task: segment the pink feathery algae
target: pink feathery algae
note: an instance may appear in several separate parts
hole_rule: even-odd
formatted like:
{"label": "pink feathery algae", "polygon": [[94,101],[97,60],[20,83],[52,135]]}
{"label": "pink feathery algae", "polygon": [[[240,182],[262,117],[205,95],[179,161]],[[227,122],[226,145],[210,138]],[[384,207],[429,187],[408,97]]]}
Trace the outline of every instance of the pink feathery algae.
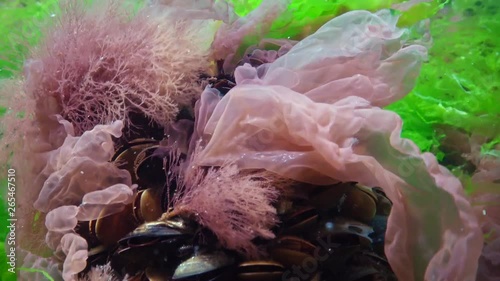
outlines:
{"label": "pink feathery algae", "polygon": [[[74,125],[76,134],[79,135],[99,124],[107,124],[116,120],[123,120],[127,129],[132,129],[136,125],[130,117],[130,113],[141,113],[152,122],[162,125],[166,124],[176,116],[181,106],[189,105],[201,92],[201,87],[197,82],[199,73],[208,69],[208,48],[204,48],[200,36],[201,24],[187,21],[166,13],[156,13],[146,8],[135,15],[129,14],[120,1],[106,1],[89,10],[77,1],[64,1],[61,7],[62,13],[53,26],[49,27],[46,35],[39,48],[33,50],[25,66],[26,92],[37,101],[40,114],[60,114]],[[55,102],[50,106],[43,102],[51,97]]]}
{"label": "pink feathery algae", "polygon": [[276,236],[271,230],[278,222],[277,212],[273,204],[278,199],[280,182],[271,174],[267,172],[242,172],[234,165],[229,162],[219,167],[206,168],[196,165],[197,150],[184,171],[179,176],[182,183],[178,188],[177,193],[171,201],[175,213],[194,217],[201,225],[211,230],[217,237],[222,246],[228,249],[235,250],[248,257],[257,257],[260,253],[258,247],[251,241],[256,238],[272,239]]}

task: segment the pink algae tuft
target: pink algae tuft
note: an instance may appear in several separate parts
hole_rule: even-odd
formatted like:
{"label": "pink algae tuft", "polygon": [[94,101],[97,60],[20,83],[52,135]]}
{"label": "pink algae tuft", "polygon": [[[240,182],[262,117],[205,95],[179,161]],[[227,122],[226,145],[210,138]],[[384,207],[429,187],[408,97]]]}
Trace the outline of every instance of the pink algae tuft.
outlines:
{"label": "pink algae tuft", "polygon": [[252,241],[256,238],[272,239],[276,236],[271,230],[278,222],[277,211],[273,205],[276,201],[280,193],[280,183],[274,175],[267,172],[241,172],[236,165],[229,162],[219,167],[204,168],[196,165],[197,150],[188,165],[189,165],[180,176],[182,184],[178,189],[178,193],[171,201],[175,212],[194,217],[201,225],[211,230],[217,237],[223,247],[237,251],[248,257],[257,257],[262,253]]}
{"label": "pink algae tuft", "polygon": [[[130,112],[142,113],[151,121],[163,125],[173,119],[179,111],[179,107],[190,104],[201,92],[197,81],[199,73],[207,69],[208,65],[207,52],[198,41],[200,26],[188,23],[178,18],[144,9],[136,15],[130,15],[122,8],[120,1],[105,1],[87,12],[84,6],[76,1],[67,1],[62,4],[62,15],[49,29],[40,47],[34,50],[25,66],[26,92],[37,101],[39,114],[46,115],[59,114],[74,125],[76,134],[79,135],[99,124],[106,124],[118,120],[123,120],[127,129],[136,125],[129,117]],[[56,103],[49,106],[43,102],[52,97]]]}

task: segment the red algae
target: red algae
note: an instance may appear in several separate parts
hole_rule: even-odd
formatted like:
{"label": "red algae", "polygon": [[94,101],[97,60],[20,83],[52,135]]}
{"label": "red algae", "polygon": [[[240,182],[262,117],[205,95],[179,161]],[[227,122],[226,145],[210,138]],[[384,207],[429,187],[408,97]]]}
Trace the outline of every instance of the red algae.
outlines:
{"label": "red algae", "polygon": [[[85,11],[85,6],[75,1],[67,1],[62,4],[62,14],[55,24],[49,28],[46,36],[39,47],[33,51],[25,66],[26,90],[28,95],[37,101],[39,114],[43,115],[60,114],[74,125],[76,134],[79,135],[99,124],[105,124],[117,120],[123,120],[127,129],[137,125],[128,117],[131,111],[142,113],[153,121],[164,126],[177,115],[180,106],[189,105],[200,93],[200,86],[196,83],[199,73],[207,69],[208,65],[207,52],[198,45],[197,28],[177,18],[158,15],[147,9],[143,10],[136,15],[130,15],[121,6],[119,1],[105,1],[90,11]],[[41,104],[48,98],[54,99],[55,104],[51,107]]]}
{"label": "red algae", "polygon": [[217,237],[223,247],[237,251],[249,258],[256,258],[262,254],[252,240],[256,238],[271,239],[276,237],[271,230],[278,222],[277,212],[273,205],[280,194],[279,183],[276,176],[264,171],[256,172],[240,171],[236,165],[228,162],[219,167],[205,168],[198,165],[199,148],[197,148],[182,172],[177,175],[182,184],[178,187],[178,194],[170,201],[175,213],[178,213],[192,217],[201,225],[211,230]]}

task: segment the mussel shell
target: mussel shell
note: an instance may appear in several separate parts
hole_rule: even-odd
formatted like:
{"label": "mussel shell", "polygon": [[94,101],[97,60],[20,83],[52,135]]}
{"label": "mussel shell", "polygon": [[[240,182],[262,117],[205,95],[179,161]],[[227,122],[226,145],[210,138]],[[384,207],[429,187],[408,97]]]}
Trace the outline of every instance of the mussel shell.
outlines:
{"label": "mussel shell", "polygon": [[134,172],[137,179],[137,183],[140,187],[147,188],[160,188],[164,186],[167,180],[166,173],[167,173],[166,168],[168,168],[169,163],[164,163],[164,158],[160,155],[154,155],[160,146],[158,145],[152,145],[140,151],[136,158],[134,162]]}
{"label": "mussel shell", "polygon": [[373,228],[370,226],[354,220],[340,217],[337,217],[333,219],[324,219],[319,222],[316,230],[307,235],[312,242],[320,239],[324,241],[330,241],[333,243],[349,245],[360,245],[370,247],[372,242],[372,240],[369,235],[373,232]]}
{"label": "mussel shell", "polygon": [[152,267],[153,266],[146,268],[145,273],[146,276],[148,281],[170,281],[173,273],[173,270],[176,268],[172,269],[163,267],[156,266]]}
{"label": "mussel shell", "polygon": [[180,259],[185,260],[194,255],[196,247],[192,244],[187,245],[187,244],[178,248],[177,253],[177,255]]}
{"label": "mussel shell", "polygon": [[149,189],[139,191],[134,200],[133,205],[133,210],[136,221],[141,222],[150,222],[158,220],[161,216],[163,212],[161,196],[161,189],[147,188]]}
{"label": "mussel shell", "polygon": [[118,242],[120,246],[125,247],[140,247],[156,243],[159,240],[178,238],[186,238],[190,236],[176,229],[171,228],[168,224],[164,222],[159,221],[157,222],[151,222],[143,224],[138,227],[132,232],[128,235],[123,238]]}
{"label": "mussel shell", "polygon": [[[118,241],[137,227],[138,223],[135,221],[133,213],[132,204],[130,204],[125,206],[125,208],[121,212],[100,218],[95,221],[95,235],[103,245],[108,246],[112,246]],[[100,212],[102,213],[106,213],[106,207]]]}
{"label": "mussel shell", "polygon": [[212,280],[215,278],[220,278],[219,276],[226,270],[229,272],[228,268],[234,265],[235,260],[224,252],[218,251],[217,252],[209,253],[198,254],[183,262],[177,267],[173,275],[172,280]]}
{"label": "mussel shell", "polygon": [[236,83],[226,79],[220,79],[222,80],[217,80],[213,85],[212,87],[216,89],[220,92],[221,95],[226,95],[235,85],[236,87]]}
{"label": "mussel shell", "polygon": [[296,236],[284,236],[279,238],[276,242],[274,246],[275,248],[279,248],[293,250],[303,252],[308,254],[313,255],[316,248],[317,247],[308,241]]}
{"label": "mussel shell", "polygon": [[363,222],[368,223],[372,220],[376,213],[377,209],[377,198],[375,194],[370,188],[357,184],[355,187],[346,193],[344,198],[338,206],[338,210],[340,215],[352,218],[359,221]]}
{"label": "mussel shell", "polygon": [[141,247],[135,247],[119,248],[111,258],[111,264],[114,269],[120,271],[122,275],[128,274],[133,275],[144,270],[148,267],[168,268],[173,266],[175,268],[181,261],[176,250],[182,243],[177,239],[173,238],[168,240],[159,240],[153,244],[145,245]]}
{"label": "mussel shell", "polygon": [[133,106],[129,106],[128,109],[128,124],[123,130],[123,134],[120,138],[118,144],[122,143],[126,145],[128,143],[136,139],[142,138],[160,140],[164,139],[164,128],[157,122],[153,119],[144,114],[144,110]]}
{"label": "mussel shell", "polygon": [[336,208],[339,204],[344,195],[350,191],[355,187],[355,183],[349,182],[344,182],[346,183],[341,183],[330,186],[322,187],[317,187],[315,191],[310,195],[309,203],[313,206],[321,210],[327,210],[332,208]]}
{"label": "mussel shell", "polygon": [[135,168],[134,164],[138,155],[139,155],[141,151],[150,147],[158,145],[159,141],[152,139],[135,139],[118,149],[115,153],[111,160],[118,168],[126,170],[130,172],[132,178],[132,182],[136,183],[138,178],[136,177]]}
{"label": "mussel shell", "polygon": [[237,270],[237,276],[239,281],[281,281],[282,277],[285,270],[284,266],[279,263],[272,261],[250,261],[239,264]]}
{"label": "mussel shell", "polygon": [[[122,153],[131,148],[137,146],[148,144],[152,145],[160,143],[158,142],[160,141],[153,138],[137,138],[130,141],[123,145],[116,147],[115,153],[113,155],[111,159],[112,162],[117,160]],[[134,157],[132,160],[136,159]]]}
{"label": "mussel shell", "polygon": [[175,229],[187,234],[195,234],[199,227],[199,225],[192,219],[181,216],[172,216],[174,217],[170,217],[166,220],[164,222],[167,226],[173,229]]}
{"label": "mussel shell", "polygon": [[395,281],[397,280],[388,262],[383,258],[371,252],[363,251],[355,255],[351,258],[349,266],[345,272],[344,279],[350,281],[363,281],[367,280],[372,281],[380,281],[378,280],[387,281]]}
{"label": "mussel shell", "polygon": [[368,223],[375,216],[377,208],[377,195],[369,188],[353,182],[345,182],[326,187],[317,187],[310,196],[309,203],[320,210],[335,210],[338,214]]}
{"label": "mussel shell", "polygon": [[317,247],[309,242],[305,240],[298,237],[292,236],[285,236],[278,239],[275,245],[272,246],[269,250],[269,254],[273,259],[287,267],[297,266],[301,266],[304,261],[308,259],[314,259],[315,252]]}
{"label": "mussel shell", "polygon": [[345,273],[342,278],[342,280],[347,281],[376,281],[381,279],[377,279],[379,274],[378,270],[370,266],[366,266],[362,267],[360,266],[358,267],[348,267]]}
{"label": "mussel shell", "polygon": [[99,239],[96,237],[95,230],[95,225],[96,221],[94,220],[92,221],[84,221],[78,222],[77,226],[75,228],[75,232],[77,233],[86,240],[88,245],[89,249],[97,247],[100,245]]}
{"label": "mussel shell", "polygon": [[312,207],[302,207],[284,217],[283,222],[283,234],[297,234],[311,229],[315,224],[316,226],[319,216],[318,211]]}
{"label": "mussel shell", "polygon": [[135,274],[151,266],[156,267],[165,267],[177,265],[180,261],[179,250],[183,245],[190,244],[190,235],[183,233],[178,230],[170,228],[163,222],[150,222],[142,225],[125,237],[119,241],[119,247],[112,257],[112,264],[113,268],[123,270],[122,274]]}
{"label": "mussel shell", "polygon": [[389,215],[392,208],[392,203],[381,189],[377,187],[376,186],[373,190],[377,197],[377,215],[389,216],[387,215]]}

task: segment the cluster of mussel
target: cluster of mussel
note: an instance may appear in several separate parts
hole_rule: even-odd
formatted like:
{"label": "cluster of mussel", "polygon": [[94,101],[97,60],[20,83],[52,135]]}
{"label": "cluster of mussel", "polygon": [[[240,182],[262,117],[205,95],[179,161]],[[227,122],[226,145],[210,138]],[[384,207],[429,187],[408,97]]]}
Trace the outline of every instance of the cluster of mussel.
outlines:
{"label": "cluster of mussel", "polygon": [[[269,241],[259,240],[254,242],[268,255],[262,259],[250,260],[233,251],[221,247],[213,233],[208,229],[201,227],[193,218],[179,215],[174,212],[167,212],[168,200],[175,194],[175,184],[166,175],[165,169],[170,165],[168,157],[161,157],[156,154],[162,135],[154,132],[164,132],[158,128],[142,129],[143,137],[134,136],[132,141],[117,140],[117,150],[112,160],[119,168],[128,170],[139,189],[132,203],[118,213],[88,222],[79,222],[77,232],[89,242],[89,257],[86,269],[80,274],[85,274],[92,267],[110,263],[117,278],[140,281],[144,280],[259,281],[289,281],[296,280],[311,281],[330,280],[341,281],[396,280],[384,254],[384,237],[387,220],[392,204],[379,188],[369,188],[353,182],[336,184],[331,186],[312,186],[300,183],[293,183],[275,204],[281,221],[273,230],[277,237]],[[224,77],[211,77],[208,81],[215,87],[221,87],[221,94],[235,84]]]}

